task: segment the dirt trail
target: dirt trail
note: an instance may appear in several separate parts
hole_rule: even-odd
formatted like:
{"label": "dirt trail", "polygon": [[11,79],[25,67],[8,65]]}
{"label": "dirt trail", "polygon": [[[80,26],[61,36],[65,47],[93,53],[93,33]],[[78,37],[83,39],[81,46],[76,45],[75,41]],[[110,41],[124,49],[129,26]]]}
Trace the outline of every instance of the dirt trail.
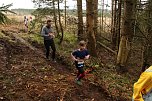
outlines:
{"label": "dirt trail", "polygon": [[95,84],[90,82],[86,79],[83,80],[83,84],[82,86],[78,86],[78,85],[74,83],[74,79],[75,75],[71,71],[67,70],[65,66],[45,60],[44,56],[40,55],[41,51],[28,43],[23,39],[16,35],[18,34],[7,35],[12,37],[11,38],[15,37],[16,40],[20,40],[13,43],[9,42],[9,41],[4,39],[0,39],[0,56],[1,54],[0,61],[0,87],[1,91],[0,96],[0,100],[5,101],[112,101],[108,96],[106,92],[100,87],[96,86]]}

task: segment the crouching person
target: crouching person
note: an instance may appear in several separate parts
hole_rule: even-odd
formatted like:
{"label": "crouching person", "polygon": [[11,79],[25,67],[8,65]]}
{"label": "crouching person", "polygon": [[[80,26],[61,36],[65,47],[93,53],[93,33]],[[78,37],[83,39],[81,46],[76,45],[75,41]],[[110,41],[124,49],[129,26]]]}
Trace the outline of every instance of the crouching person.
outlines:
{"label": "crouching person", "polygon": [[[134,84],[133,93],[133,100],[131,101],[152,101],[152,66],[150,66],[146,64],[147,65],[143,66],[143,72],[140,76],[140,77],[136,83]],[[147,67],[149,67],[148,69],[144,69]]]}

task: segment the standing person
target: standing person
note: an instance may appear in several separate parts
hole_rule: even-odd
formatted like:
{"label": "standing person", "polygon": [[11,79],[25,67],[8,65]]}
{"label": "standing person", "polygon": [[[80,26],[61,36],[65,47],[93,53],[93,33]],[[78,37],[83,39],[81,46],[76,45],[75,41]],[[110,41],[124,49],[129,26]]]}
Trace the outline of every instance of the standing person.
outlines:
{"label": "standing person", "polygon": [[[152,66],[149,67],[149,65],[145,64],[142,69],[143,73],[141,74],[139,79],[138,80],[134,85],[133,92],[133,100],[131,101],[152,101]],[[147,68],[148,66],[149,68],[145,70],[145,68]]]}
{"label": "standing person", "polygon": [[30,23],[32,23],[33,19],[32,20],[32,16],[30,16],[30,21],[29,19]]}
{"label": "standing person", "polygon": [[28,32],[28,20],[27,16],[24,16],[24,22],[25,28],[25,32]]}
{"label": "standing person", "polygon": [[52,28],[51,25],[51,20],[47,20],[47,24],[46,25],[42,27],[41,34],[44,38],[44,43],[46,50],[46,58],[49,59],[50,49],[50,45],[52,49],[52,57],[51,57],[54,62],[56,62],[55,59],[55,55],[56,49],[55,44],[53,39],[55,38],[55,33],[54,33]]}
{"label": "standing person", "polygon": [[71,54],[72,58],[75,62],[75,65],[78,71],[77,78],[76,79],[76,83],[80,85],[82,85],[81,80],[85,75],[84,66],[84,61],[87,59],[89,59],[89,55],[90,56],[87,49],[86,50],[86,45],[85,41],[80,41],[79,44],[79,48],[73,52]]}

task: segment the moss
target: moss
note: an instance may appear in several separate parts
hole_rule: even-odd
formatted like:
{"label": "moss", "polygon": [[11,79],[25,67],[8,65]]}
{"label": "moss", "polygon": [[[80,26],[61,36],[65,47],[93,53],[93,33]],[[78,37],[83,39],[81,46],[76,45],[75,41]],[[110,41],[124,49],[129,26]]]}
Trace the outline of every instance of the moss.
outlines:
{"label": "moss", "polygon": [[31,40],[38,43],[39,44],[43,44],[43,38],[38,34],[30,34],[30,36],[29,36]]}
{"label": "moss", "polygon": [[0,34],[0,38],[3,38],[5,36],[1,31]]}
{"label": "moss", "polygon": [[43,38],[37,33],[32,34],[24,33],[20,33],[20,35],[19,36],[26,40],[30,40],[32,42],[37,42],[39,44],[43,44]]}

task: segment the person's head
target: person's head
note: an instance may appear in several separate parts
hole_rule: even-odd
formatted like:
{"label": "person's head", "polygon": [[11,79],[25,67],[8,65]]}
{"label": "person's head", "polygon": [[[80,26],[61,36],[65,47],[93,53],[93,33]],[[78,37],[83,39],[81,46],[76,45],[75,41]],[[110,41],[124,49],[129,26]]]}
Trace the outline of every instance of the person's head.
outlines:
{"label": "person's head", "polygon": [[142,67],[142,71],[143,73],[146,69],[150,67],[150,64],[144,62]]}
{"label": "person's head", "polygon": [[80,40],[79,45],[80,50],[84,50],[86,47],[86,42],[85,41],[81,41]]}
{"label": "person's head", "polygon": [[24,20],[25,19],[28,17],[24,16]]}
{"label": "person's head", "polygon": [[51,20],[47,20],[47,27],[51,27]]}

